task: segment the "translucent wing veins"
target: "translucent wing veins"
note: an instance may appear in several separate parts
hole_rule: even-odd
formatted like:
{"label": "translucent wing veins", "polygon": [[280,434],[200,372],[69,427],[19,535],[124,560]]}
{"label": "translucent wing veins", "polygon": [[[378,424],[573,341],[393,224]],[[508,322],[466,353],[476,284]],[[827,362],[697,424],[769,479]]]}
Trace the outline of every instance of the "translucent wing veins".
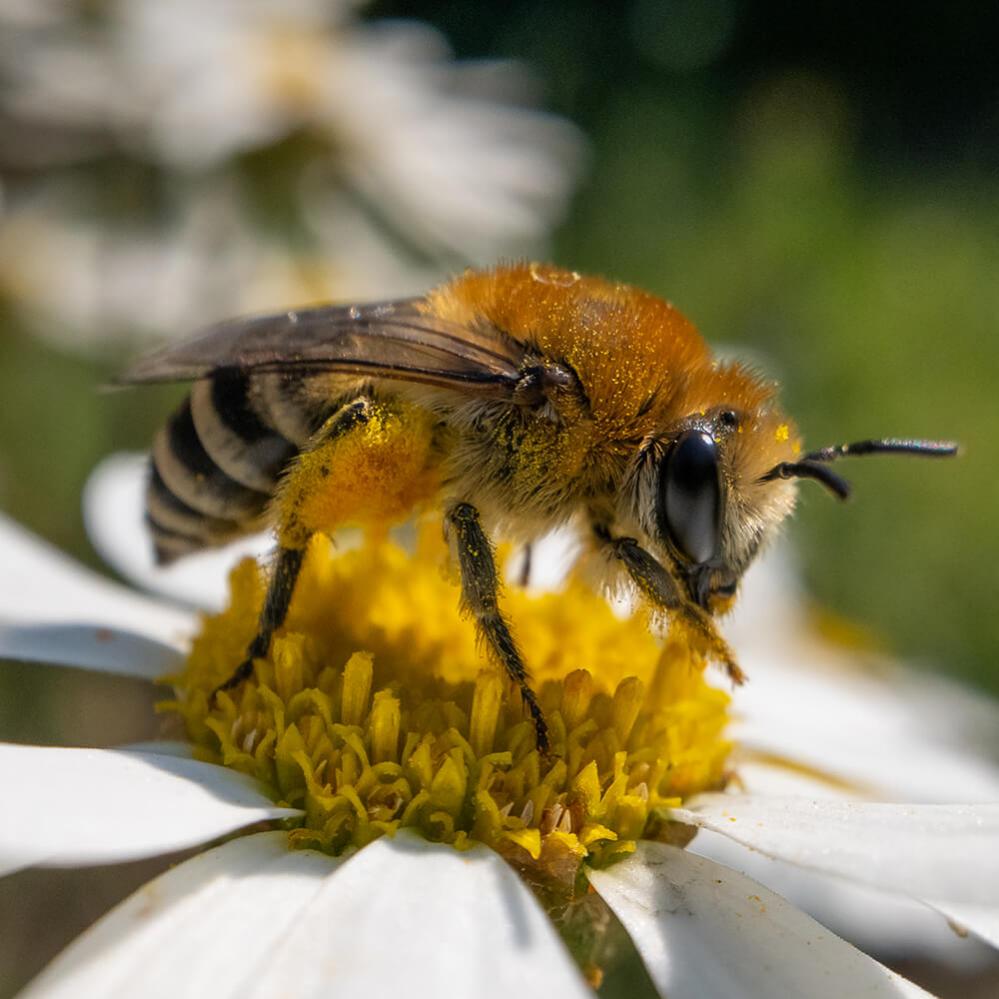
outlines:
{"label": "translucent wing veins", "polygon": [[222,322],[190,340],[166,347],[139,360],[117,380],[122,384],[200,379],[222,369],[257,370],[298,369],[384,377],[479,391],[493,389],[504,395],[511,394],[521,378],[525,348],[498,330],[484,325],[480,328],[448,322],[420,309],[421,298],[364,306],[325,306]]}

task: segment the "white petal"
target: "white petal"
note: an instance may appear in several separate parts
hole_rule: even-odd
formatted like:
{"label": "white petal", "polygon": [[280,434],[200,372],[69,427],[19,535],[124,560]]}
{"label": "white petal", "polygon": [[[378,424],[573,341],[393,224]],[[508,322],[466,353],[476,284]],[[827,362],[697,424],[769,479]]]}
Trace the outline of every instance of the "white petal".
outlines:
{"label": "white petal", "polygon": [[671,999],[736,996],[746,999],[772,999],[777,996],[807,996],[811,999],[840,999],[844,996],[886,997],[927,995],[921,990],[839,938],[759,883],[703,858],[667,845],[643,842],[634,856],[606,870],[590,872],[591,882],[626,926],[660,992]]}
{"label": "white petal", "polygon": [[136,753],[147,753],[164,756],[174,756],[189,759],[194,759],[194,747],[191,743],[180,740],[148,740],[115,747],[122,751]]}
{"label": "white petal", "polygon": [[113,863],[191,847],[260,821],[299,815],[298,810],[276,807],[254,780],[226,768],[190,759],[150,753],[0,744],[0,785],[5,803],[0,817],[0,873],[36,864],[62,866]]}
{"label": "white petal", "polygon": [[0,576],[0,657],[57,663],[152,679],[162,675],[176,665],[194,625],[192,615],[137,595],[86,569],[0,513],[0,548],[3,552],[4,571]]}
{"label": "white petal", "polygon": [[920,901],[771,858],[707,829],[701,829],[686,849],[761,882],[831,930],[865,952],[878,954],[884,959],[891,955],[908,957],[917,952],[925,958],[967,972],[994,962],[992,950],[979,940],[958,935],[939,914]]}
{"label": "white petal", "polygon": [[313,995],[372,995],[509,997],[511,985],[519,998],[592,997],[536,900],[497,855],[481,848],[462,853],[405,835],[376,841],[345,862],[311,851],[289,851],[284,833],[266,833],[241,838],[195,857],[147,885],[86,932],[34,982],[27,995],[132,997],[138,980],[149,999],[293,995],[300,999]]}
{"label": "white petal", "polygon": [[999,804],[949,805],[907,805],[823,799],[705,794],[693,798],[687,808],[671,809],[671,815],[679,821],[714,830],[750,848],[799,865],[926,900],[992,905],[999,896]]}
{"label": "white petal", "polygon": [[558,999],[592,996],[542,908],[513,871],[496,854],[482,846],[462,852],[400,832],[394,839],[380,838],[346,863],[303,911],[295,929],[273,953],[250,995],[262,998],[287,993],[301,999],[330,995],[335,980],[337,996],[403,996],[412,999],[446,996]]}
{"label": "white petal", "polygon": [[725,622],[725,630],[751,680],[734,698],[738,720],[731,733],[743,746],[788,757],[836,775],[872,792],[880,800],[915,801],[999,801],[999,704],[987,696],[860,649],[843,647],[820,638],[811,621],[787,544],[773,547],[748,570],[734,614]]}
{"label": "white petal", "polygon": [[727,639],[740,651],[755,649],[763,651],[779,649],[789,643],[789,632],[796,633],[805,629],[807,620],[806,601],[800,578],[801,574],[793,548],[785,536],[766,548],[752,564],[743,576],[738,599],[731,614],[724,618],[723,627]]}
{"label": "white petal", "polygon": [[[194,857],[147,884],[80,936],[34,981],[25,994],[72,999],[83,996],[119,997],[130,999],[140,993],[147,999],[199,999],[203,996],[244,996],[274,948],[339,862],[314,851],[289,851],[285,832],[269,832],[242,837]],[[344,927],[326,927],[330,936],[344,932]]]}
{"label": "white petal", "polygon": [[182,604],[215,611],[224,607],[228,598],[227,573],[237,561],[248,555],[259,557],[274,547],[270,535],[255,535],[224,547],[189,556],[169,566],[159,568],[154,561],[151,540],[143,518],[145,485],[148,472],[146,456],[138,454],[114,454],[103,460],[93,471],[85,487],[83,498],[84,521],[91,542],[106,562],[138,586]]}
{"label": "white petal", "polygon": [[944,725],[954,721],[942,707],[937,723],[926,713],[918,713],[897,694],[897,685],[861,673],[823,668],[819,652],[803,650],[795,658],[795,668],[778,664],[770,657],[753,653],[740,658],[752,681],[735,694],[736,721],[731,736],[746,749],[783,756],[845,780],[883,800],[910,801],[999,801],[999,766],[975,750],[946,741]]}

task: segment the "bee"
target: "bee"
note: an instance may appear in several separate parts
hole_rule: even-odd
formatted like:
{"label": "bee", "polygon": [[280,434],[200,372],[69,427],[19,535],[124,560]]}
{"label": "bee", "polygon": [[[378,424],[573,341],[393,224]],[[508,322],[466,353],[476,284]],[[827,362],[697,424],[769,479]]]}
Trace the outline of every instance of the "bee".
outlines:
{"label": "bee", "polygon": [[828,465],[843,456],[888,452],[935,456],[955,454],[953,443],[895,439],[867,440],[803,453],[798,432],[776,403],[776,387],[742,364],[717,360],[692,323],[670,303],[633,287],[539,263],[520,263],[469,271],[419,297],[359,306],[329,305],[230,321],[139,360],[121,379],[125,383],[194,380],[191,392],[154,440],[145,513],[160,564],[270,524],[278,546],[256,635],[220,691],[235,688],[250,676],[286,615],[309,538],[348,525],[386,525],[405,520],[423,505],[441,508],[460,572],[461,600],[488,651],[519,689],[542,752],[549,749],[548,727],[529,680],[529,670],[502,610],[492,538],[500,536],[526,545],[560,525],[574,521],[701,656],[722,665],[736,684],[744,679],[735,657],[716,629],[716,617],[731,606],[744,571],[795,505],[797,481],[812,478],[839,498],[847,498],[849,485]]}

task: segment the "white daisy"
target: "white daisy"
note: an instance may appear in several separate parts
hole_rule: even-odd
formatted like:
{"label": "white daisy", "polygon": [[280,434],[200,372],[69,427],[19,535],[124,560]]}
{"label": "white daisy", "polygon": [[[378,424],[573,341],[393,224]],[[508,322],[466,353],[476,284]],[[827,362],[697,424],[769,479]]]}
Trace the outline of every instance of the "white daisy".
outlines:
{"label": "white daisy", "polygon": [[[516,102],[531,89],[523,69],[512,64],[455,63],[441,34],[418,22],[358,22],[351,3],[212,0],[118,0],[95,17],[88,4],[53,4],[31,15],[20,7],[0,11],[0,68],[7,84],[1,100],[29,139],[16,148],[86,161],[95,150],[159,166],[151,183],[147,166],[132,172],[134,209],[125,225],[107,211],[107,196],[123,175],[119,161],[58,181],[43,172],[18,186],[0,230],[0,284],[22,305],[66,326],[42,331],[69,341],[140,331],[175,335],[220,315],[315,299],[386,297],[423,289],[456,265],[490,263],[500,256],[536,254],[563,214],[579,173],[584,143],[570,123]],[[269,154],[292,137],[298,141],[264,166],[266,184],[238,157]],[[279,203],[283,226],[259,218]]]}
{"label": "white daisy", "polygon": [[[147,855],[213,839],[264,820],[297,828],[245,834],[176,867],[112,911],[60,956],[33,985],[38,994],[132,994],[139,979],[146,994],[321,994],[336,984],[343,993],[434,995],[590,995],[600,961],[577,968],[554,926],[565,915],[542,906],[582,859],[582,873],[625,926],[657,989],[666,996],[915,995],[921,991],[860,952],[758,882],[707,857],[676,845],[698,828],[805,869],[915,898],[995,944],[999,909],[999,806],[987,802],[899,804],[845,793],[854,775],[829,757],[822,767],[839,785],[802,770],[775,795],[765,785],[788,770],[757,759],[726,792],[682,793],[711,778],[722,745],[713,733],[725,696],[702,685],[698,674],[655,671],[656,702],[643,701],[642,683],[621,679],[611,701],[600,701],[599,685],[620,675],[645,640],[627,621],[613,626],[620,648],[601,649],[591,679],[554,680],[539,663],[542,698],[553,698],[553,734],[565,733],[564,765],[577,772],[574,799],[560,797],[561,775],[535,768],[517,746],[517,714],[501,707],[490,673],[479,676],[472,701],[449,707],[446,693],[421,715],[406,705],[406,684],[376,689],[364,657],[326,671],[311,694],[300,673],[319,652],[294,634],[316,615],[355,614],[329,608],[330,592],[357,599],[323,574],[345,571],[350,555],[330,560],[318,549],[299,615],[254,690],[216,715],[200,712],[197,668],[222,669],[242,615],[253,625],[244,591],[255,586],[252,568],[240,569],[230,616],[207,621],[180,683],[187,693],[177,706],[201,756],[213,744],[232,766],[274,778],[262,784],[231,768],[194,759],[177,748],[108,751],[6,746],[0,753],[0,775],[19,805],[0,816],[0,863],[8,870],[33,863],[62,866]],[[149,675],[180,655],[194,622],[186,613],[100,580],[6,522],[0,540],[7,557],[0,592],[0,654]],[[430,639],[454,643],[440,662],[458,661],[462,641],[447,615],[426,614],[422,579],[403,556],[369,548],[367,584],[377,588],[383,662],[401,647],[415,664]],[[520,619],[541,659],[552,615],[584,597],[573,592],[549,600],[517,597]],[[409,763],[395,771],[401,731],[422,724],[467,740],[433,762],[406,740]],[[461,775],[489,758],[493,776],[476,786],[476,836],[494,844],[458,850],[420,835],[468,846]],[[393,837],[376,835],[393,824],[425,765],[428,795]],[[572,756],[572,745],[593,756],[626,745],[608,775]],[[659,731],[670,733],[673,769],[658,773],[649,754]],[[655,811],[667,823],[621,858]],[[407,614],[421,623],[400,647],[390,635]],[[536,896],[514,872],[514,865],[548,885]],[[586,604],[585,630],[604,627],[596,602]],[[898,774],[872,760],[873,786]],[[980,766],[980,796],[999,781]],[[332,751],[340,762],[336,779],[321,770]],[[331,724],[344,742],[338,749],[323,742]],[[488,802],[505,797],[512,806],[492,813]],[[760,717],[746,711],[749,739]],[[353,804],[343,811],[335,789]],[[753,684],[771,683],[762,669]],[[38,814],[54,816],[39,829]]]}

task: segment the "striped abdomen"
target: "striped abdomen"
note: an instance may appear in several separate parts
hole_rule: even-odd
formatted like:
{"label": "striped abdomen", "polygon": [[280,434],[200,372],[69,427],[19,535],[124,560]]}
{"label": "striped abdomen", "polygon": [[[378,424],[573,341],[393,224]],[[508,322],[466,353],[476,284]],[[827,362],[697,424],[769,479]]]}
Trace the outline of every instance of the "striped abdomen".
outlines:
{"label": "striped abdomen", "polygon": [[251,376],[237,371],[222,371],[198,382],[154,441],[146,503],[146,518],[152,532],[157,561],[162,564],[197,550],[223,543],[261,527],[279,476],[332,409],[320,393],[309,393],[306,379],[294,375],[269,373]]}

